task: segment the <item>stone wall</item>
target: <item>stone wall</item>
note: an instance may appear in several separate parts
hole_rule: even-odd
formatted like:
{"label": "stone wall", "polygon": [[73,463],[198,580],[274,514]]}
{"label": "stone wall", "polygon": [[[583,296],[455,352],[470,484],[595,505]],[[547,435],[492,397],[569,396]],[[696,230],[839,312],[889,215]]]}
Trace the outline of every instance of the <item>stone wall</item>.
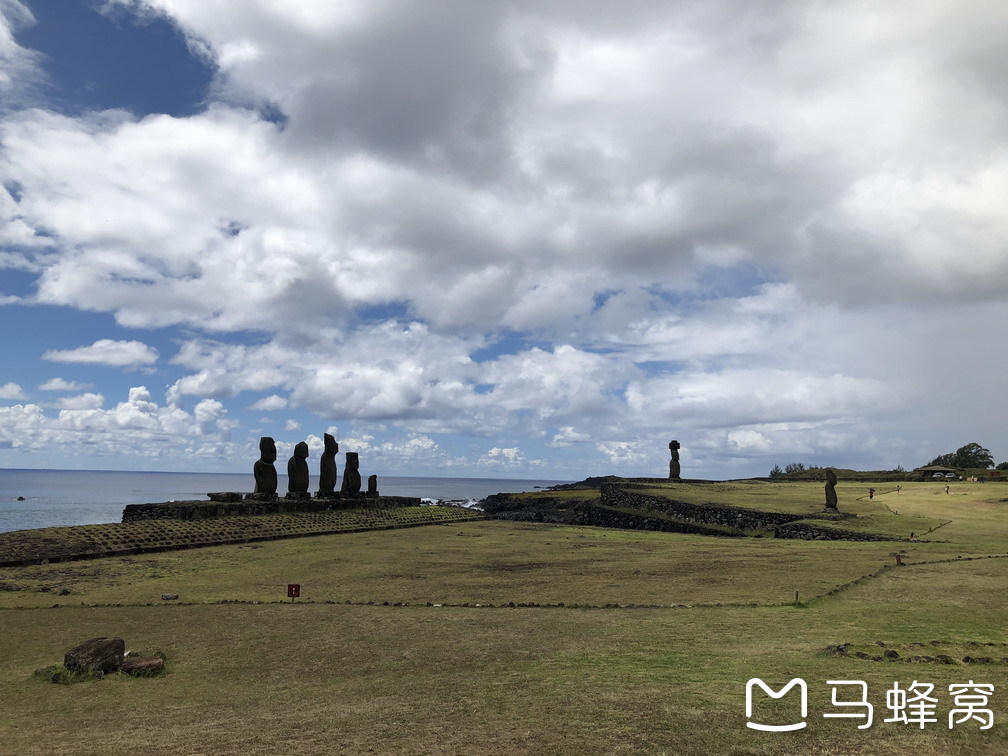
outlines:
{"label": "stone wall", "polygon": [[587,503],[576,508],[573,524],[582,525],[684,533],[725,537],[745,537],[745,533],[711,526],[653,515],[640,511],[628,511],[612,508],[602,505],[593,505]]}
{"label": "stone wall", "polygon": [[244,515],[258,515],[297,512],[321,512],[360,507],[382,507],[421,506],[420,497],[385,496],[367,497],[362,495],[358,497],[315,498],[296,500],[279,497],[273,500],[244,500],[236,502],[223,502],[198,500],[127,505],[123,510],[122,522],[131,522],[160,519],[197,520]]}
{"label": "stone wall", "polygon": [[766,530],[796,520],[805,519],[806,515],[761,511],[724,505],[704,504],[691,504],[656,495],[648,494],[637,488],[615,484],[604,484],[601,489],[601,501],[604,506],[659,511],[678,519],[696,523],[723,526],[734,530],[751,531]]}
{"label": "stone wall", "polygon": [[484,512],[498,518],[510,520],[677,532],[726,537],[742,537],[757,534],[765,534],[780,538],[811,540],[896,541],[903,539],[875,534],[822,526],[807,522],[811,519],[838,521],[854,517],[848,513],[801,514],[765,511],[715,504],[693,504],[647,493],[646,482],[640,481],[645,485],[635,485],[631,482],[602,482],[599,500],[547,496],[519,497],[508,494],[497,494],[483,501]]}
{"label": "stone wall", "polygon": [[775,536],[779,538],[810,540],[876,541],[900,541],[904,539],[876,534],[846,530],[835,528],[825,528],[806,523],[790,523],[775,528]]}

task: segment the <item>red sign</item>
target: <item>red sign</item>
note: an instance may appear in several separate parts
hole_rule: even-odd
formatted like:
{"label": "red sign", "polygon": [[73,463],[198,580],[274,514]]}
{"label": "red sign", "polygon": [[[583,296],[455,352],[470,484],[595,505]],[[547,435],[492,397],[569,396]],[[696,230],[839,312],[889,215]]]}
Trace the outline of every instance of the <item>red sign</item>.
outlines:
{"label": "red sign", "polygon": [[300,584],[288,584],[287,589],[287,596],[292,599],[300,597]]}

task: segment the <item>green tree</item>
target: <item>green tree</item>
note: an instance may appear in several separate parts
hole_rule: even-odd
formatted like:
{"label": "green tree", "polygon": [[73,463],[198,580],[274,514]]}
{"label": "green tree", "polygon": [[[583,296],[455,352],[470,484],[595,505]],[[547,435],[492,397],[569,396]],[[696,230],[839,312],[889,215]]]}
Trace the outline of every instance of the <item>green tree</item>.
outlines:
{"label": "green tree", "polygon": [[804,464],[799,462],[794,462],[796,463],[791,463],[786,466],[785,471],[786,475],[791,475],[796,474],[802,472],[806,469]]}
{"label": "green tree", "polygon": [[780,466],[775,464],[775,465],[769,474],[769,478],[778,478],[784,476],[784,471],[780,467]]}
{"label": "green tree", "polygon": [[996,465],[995,469],[1000,470],[1008,470],[1008,461],[1006,461]]}
{"label": "green tree", "polygon": [[935,465],[962,468],[977,468],[986,469],[994,466],[993,458],[989,450],[976,443],[972,442],[961,447],[954,452],[940,455],[930,462],[929,465]]}

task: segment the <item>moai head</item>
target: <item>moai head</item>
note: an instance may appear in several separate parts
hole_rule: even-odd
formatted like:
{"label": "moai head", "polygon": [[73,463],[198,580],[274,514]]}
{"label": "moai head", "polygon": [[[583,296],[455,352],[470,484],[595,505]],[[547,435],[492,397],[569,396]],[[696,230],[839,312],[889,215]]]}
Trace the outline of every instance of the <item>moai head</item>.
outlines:
{"label": "moai head", "polygon": [[837,482],[837,478],[833,469],[828,467],[825,472],[826,480],[827,484],[831,486],[835,486]]}
{"label": "moai head", "polygon": [[669,444],[669,448],[671,452],[676,453],[680,448],[680,443],[676,440],[672,440]]}
{"label": "moai head", "polygon": [[339,450],[339,446],[333,435],[326,433],[324,435],[324,451],[326,454],[335,455]]}
{"label": "moai head", "polygon": [[270,437],[261,437],[259,443],[261,460],[265,462],[272,463],[276,461],[277,457],[277,450],[275,444],[274,439]]}
{"label": "moai head", "polygon": [[359,458],[358,453],[352,452],[346,452],[345,456],[346,460],[345,469],[355,471],[359,470]]}
{"label": "moai head", "polygon": [[296,444],[294,448],[293,455],[295,458],[306,459],[309,455],[309,450],[308,446],[306,442],[303,441]]}

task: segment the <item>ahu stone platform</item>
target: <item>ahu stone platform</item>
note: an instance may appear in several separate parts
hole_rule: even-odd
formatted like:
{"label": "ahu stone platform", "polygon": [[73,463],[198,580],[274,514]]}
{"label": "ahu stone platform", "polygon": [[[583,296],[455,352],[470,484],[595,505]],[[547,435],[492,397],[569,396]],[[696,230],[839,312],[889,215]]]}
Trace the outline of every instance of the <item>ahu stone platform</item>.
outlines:
{"label": "ahu stone platform", "polygon": [[122,523],[159,519],[190,520],[201,520],[221,517],[306,512],[323,512],[359,508],[417,507],[422,505],[419,497],[357,495],[353,496],[341,496],[292,498],[280,497],[243,498],[238,494],[214,493],[209,501],[193,500],[127,505],[123,510]]}

